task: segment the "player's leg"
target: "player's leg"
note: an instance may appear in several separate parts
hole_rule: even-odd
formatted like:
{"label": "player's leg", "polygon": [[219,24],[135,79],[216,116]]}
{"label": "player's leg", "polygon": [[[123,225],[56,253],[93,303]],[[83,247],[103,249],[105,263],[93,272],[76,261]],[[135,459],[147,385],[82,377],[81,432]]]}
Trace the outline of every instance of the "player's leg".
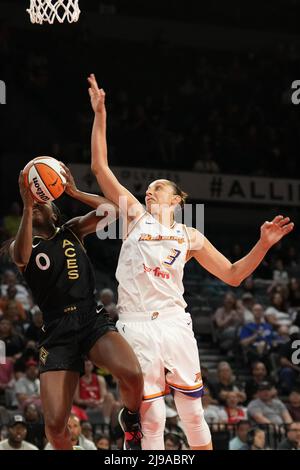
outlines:
{"label": "player's leg", "polygon": [[174,401],[186,435],[190,448],[194,450],[212,450],[211,434],[208,426],[205,420],[204,415],[201,398],[199,397],[192,397],[187,394],[175,391],[174,396]]}
{"label": "player's leg", "polygon": [[59,371],[51,371],[45,372],[40,375],[41,395],[45,425],[45,432],[48,440],[55,449],[62,450],[72,450],[72,445],[67,425],[68,420],[71,410],[75,391],[79,378],[79,373],[65,370]]}
{"label": "player's leg", "polygon": [[164,450],[164,432],[166,417],[166,409],[164,400],[165,399],[161,398],[156,400],[148,402],[144,401],[141,406],[140,412],[141,416],[141,423],[143,432],[142,447],[143,450]]}
{"label": "player's leg", "polygon": [[203,450],[210,450],[212,447],[210,430],[205,420],[204,415],[201,398],[203,391],[203,385],[200,366],[198,346],[192,328],[191,316],[186,312],[181,312],[181,314],[176,316],[173,321],[166,330],[165,339],[166,348],[165,352],[167,373],[166,378],[168,384],[174,391],[174,398],[177,410],[183,425],[184,430],[189,444],[192,449]]}
{"label": "player's leg", "polygon": [[119,421],[125,435],[124,445],[124,449],[137,450],[141,449],[141,437],[142,439],[139,411],[142,399],[144,384],[142,372],[138,361],[131,347],[123,337],[115,331],[108,331],[96,341],[89,353],[90,360],[97,366],[103,366],[109,370],[114,377],[118,380],[122,403],[126,406],[120,412],[119,417]]}
{"label": "player's leg", "polygon": [[114,331],[109,331],[98,339],[89,352],[89,358],[98,367],[102,366],[108,369],[114,377],[118,380],[119,384],[122,401],[127,409],[133,412],[138,412],[141,404],[143,392],[143,375],[138,361],[131,347],[123,337],[118,333]]}

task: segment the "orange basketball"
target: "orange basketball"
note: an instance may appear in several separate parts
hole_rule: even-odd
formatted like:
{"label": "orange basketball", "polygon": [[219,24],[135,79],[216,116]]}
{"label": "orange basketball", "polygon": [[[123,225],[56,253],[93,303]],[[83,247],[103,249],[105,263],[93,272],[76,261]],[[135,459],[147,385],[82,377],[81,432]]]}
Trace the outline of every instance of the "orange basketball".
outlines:
{"label": "orange basketball", "polygon": [[26,165],[23,171],[25,183],[30,189],[35,200],[41,203],[51,202],[61,196],[65,189],[64,184],[66,181],[62,173],[62,167],[59,161],[51,157],[37,157]]}

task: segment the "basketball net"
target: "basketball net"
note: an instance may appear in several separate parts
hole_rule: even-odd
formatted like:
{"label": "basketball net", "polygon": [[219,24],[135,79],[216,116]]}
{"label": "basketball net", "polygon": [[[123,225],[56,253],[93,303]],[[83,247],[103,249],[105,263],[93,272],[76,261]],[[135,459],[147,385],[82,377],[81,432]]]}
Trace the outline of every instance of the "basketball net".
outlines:
{"label": "basketball net", "polygon": [[30,16],[30,19],[33,24],[41,24],[46,23],[53,24],[55,20],[61,23],[67,21],[70,23],[78,21],[80,14],[79,4],[79,0],[30,0],[30,6],[27,10]]}

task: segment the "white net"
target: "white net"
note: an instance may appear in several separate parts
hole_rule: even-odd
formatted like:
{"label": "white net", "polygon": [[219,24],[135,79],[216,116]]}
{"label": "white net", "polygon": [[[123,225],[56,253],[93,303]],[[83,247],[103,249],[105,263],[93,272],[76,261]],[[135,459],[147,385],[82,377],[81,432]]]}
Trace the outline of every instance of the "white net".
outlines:
{"label": "white net", "polygon": [[56,21],[62,23],[67,20],[70,23],[78,21],[80,14],[79,4],[79,0],[30,0],[30,6],[27,12],[29,13],[31,22],[39,24],[47,23],[52,24]]}

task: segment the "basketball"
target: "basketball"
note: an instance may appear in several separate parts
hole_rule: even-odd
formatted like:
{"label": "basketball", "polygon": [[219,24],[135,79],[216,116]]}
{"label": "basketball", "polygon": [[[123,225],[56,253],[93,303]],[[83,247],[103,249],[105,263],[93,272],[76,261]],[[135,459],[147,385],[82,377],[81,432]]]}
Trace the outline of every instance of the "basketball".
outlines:
{"label": "basketball", "polygon": [[62,195],[65,189],[64,184],[66,181],[62,173],[62,167],[59,161],[51,157],[37,157],[26,165],[23,171],[25,183],[30,189],[35,200],[41,203],[44,203],[52,201],[56,199]]}

